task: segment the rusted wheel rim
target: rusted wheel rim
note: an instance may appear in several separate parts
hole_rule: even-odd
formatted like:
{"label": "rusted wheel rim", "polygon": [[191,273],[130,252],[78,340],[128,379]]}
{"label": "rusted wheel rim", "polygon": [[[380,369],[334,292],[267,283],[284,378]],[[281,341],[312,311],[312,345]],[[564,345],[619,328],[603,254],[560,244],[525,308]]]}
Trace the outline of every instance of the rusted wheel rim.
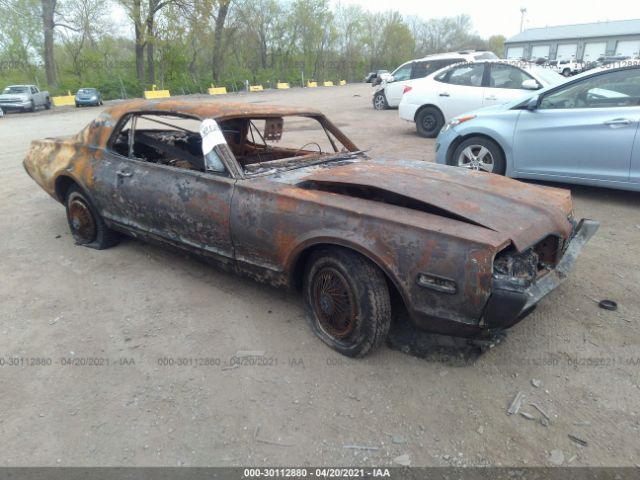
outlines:
{"label": "rusted wheel rim", "polygon": [[96,225],[92,214],[87,204],[81,198],[74,198],[69,204],[69,219],[73,235],[76,240],[81,243],[90,243],[96,238]]}
{"label": "rusted wheel rim", "polygon": [[321,270],[314,276],[312,293],[314,309],[322,329],[331,336],[342,339],[348,337],[353,331],[356,325],[356,315],[355,304],[352,291],[344,276],[337,270],[329,267]]}

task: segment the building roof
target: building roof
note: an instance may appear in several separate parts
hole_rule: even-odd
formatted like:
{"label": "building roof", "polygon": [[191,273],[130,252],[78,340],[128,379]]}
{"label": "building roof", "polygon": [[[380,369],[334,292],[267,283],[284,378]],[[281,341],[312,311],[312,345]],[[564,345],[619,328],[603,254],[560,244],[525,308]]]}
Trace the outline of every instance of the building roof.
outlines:
{"label": "building roof", "polygon": [[581,38],[608,37],[630,35],[640,35],[640,19],[632,20],[608,21],[603,22],[556,26],[552,26],[528,29],[508,39],[505,43],[514,43],[538,41]]}

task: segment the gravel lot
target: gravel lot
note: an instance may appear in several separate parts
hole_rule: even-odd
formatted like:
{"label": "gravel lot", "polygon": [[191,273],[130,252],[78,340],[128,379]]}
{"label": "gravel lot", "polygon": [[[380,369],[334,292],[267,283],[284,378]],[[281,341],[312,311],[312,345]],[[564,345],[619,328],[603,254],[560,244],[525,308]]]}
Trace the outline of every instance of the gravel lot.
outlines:
{"label": "gravel lot", "polygon": [[[407,453],[413,466],[468,465],[543,466],[562,460],[564,465],[625,466],[640,465],[640,194],[572,186],[577,216],[598,219],[602,226],[585,250],[570,280],[545,300],[533,314],[510,331],[505,341],[464,367],[441,356],[427,361],[385,348],[360,361],[339,356],[314,337],[304,320],[300,298],[218,271],[194,259],[129,239],[109,250],[99,251],[73,246],[63,210],[26,175],[21,164],[31,139],[75,133],[100,112],[99,108],[62,108],[28,114],[7,114],[0,122],[0,432],[5,441],[0,452],[0,465],[20,466],[33,465],[391,465],[396,457]],[[369,149],[372,155],[433,160],[433,141],[417,137],[413,125],[398,120],[396,111],[373,112],[369,85],[359,85],[226,96],[225,100],[314,106],[326,112],[361,148]],[[229,359],[239,351],[264,351],[269,364],[228,368]],[[519,390],[526,395],[522,410],[535,418],[505,414],[510,401]],[[610,298],[620,303],[617,313],[599,309],[595,300]],[[188,366],[166,365],[165,357],[194,359]],[[544,426],[541,413],[529,404],[536,404],[551,420]],[[82,365],[84,358],[96,358],[98,365]],[[578,445],[569,435],[585,440],[588,446]]]}

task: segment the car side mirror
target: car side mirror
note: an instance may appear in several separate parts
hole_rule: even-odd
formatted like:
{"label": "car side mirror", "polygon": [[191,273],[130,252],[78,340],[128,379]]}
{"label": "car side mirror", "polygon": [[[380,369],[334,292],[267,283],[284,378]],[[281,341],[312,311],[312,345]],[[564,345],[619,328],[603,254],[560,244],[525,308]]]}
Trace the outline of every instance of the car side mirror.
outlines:
{"label": "car side mirror", "polygon": [[394,75],[390,75],[386,78],[386,82],[389,83],[391,83],[395,81],[394,77],[392,76]]}
{"label": "car side mirror", "polygon": [[523,80],[522,85],[521,85],[523,89],[530,90],[536,90],[540,88],[541,87],[539,83],[536,80],[532,79],[528,79],[524,81]]}
{"label": "car side mirror", "polygon": [[527,109],[531,111],[535,111],[538,107],[539,101],[539,97],[540,96],[536,95],[529,100],[526,107],[527,107]]}

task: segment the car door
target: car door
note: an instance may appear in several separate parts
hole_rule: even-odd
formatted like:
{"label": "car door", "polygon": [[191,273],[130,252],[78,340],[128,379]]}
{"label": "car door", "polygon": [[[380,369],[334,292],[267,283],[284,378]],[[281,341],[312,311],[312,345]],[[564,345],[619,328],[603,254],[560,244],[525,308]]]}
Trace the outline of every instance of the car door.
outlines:
{"label": "car door", "polygon": [[630,164],[630,182],[634,184],[638,184],[635,186],[640,189],[640,124],[637,128],[632,153]]}
{"label": "car door", "polygon": [[532,80],[537,83],[534,78],[523,70],[515,66],[502,63],[487,64],[489,81],[487,86],[483,90],[483,106],[500,105],[517,99],[531,93],[531,90],[524,89],[521,84],[528,80]]}
{"label": "car door", "polygon": [[411,78],[413,63],[408,63],[401,66],[393,72],[393,81],[387,81],[385,88],[385,95],[389,106],[396,107],[399,105],[405,87]]}
{"label": "car door", "polygon": [[38,89],[34,86],[31,86],[30,89],[31,97],[35,106],[37,107],[43,105],[44,103],[42,99]]}
{"label": "car door", "polygon": [[640,117],[640,68],[604,72],[571,82],[548,92],[541,97],[535,110],[524,110],[519,118],[514,137],[514,159],[516,170],[524,174],[547,175],[589,179],[601,181],[629,182],[632,151]]}
{"label": "car door", "polygon": [[235,181],[227,171],[218,173],[198,171],[180,167],[154,163],[149,151],[135,151],[132,157],[126,156],[114,148],[107,147],[101,160],[97,162],[94,177],[94,190],[101,210],[106,219],[135,234],[139,233],[146,236],[191,249],[224,262],[231,262],[234,255],[230,232],[230,207]]}
{"label": "car door", "polygon": [[481,108],[483,103],[483,81],[485,62],[479,63],[466,63],[455,66],[439,74],[434,77],[436,89],[436,99],[438,106],[443,113],[446,122],[457,115],[476,109]]}

